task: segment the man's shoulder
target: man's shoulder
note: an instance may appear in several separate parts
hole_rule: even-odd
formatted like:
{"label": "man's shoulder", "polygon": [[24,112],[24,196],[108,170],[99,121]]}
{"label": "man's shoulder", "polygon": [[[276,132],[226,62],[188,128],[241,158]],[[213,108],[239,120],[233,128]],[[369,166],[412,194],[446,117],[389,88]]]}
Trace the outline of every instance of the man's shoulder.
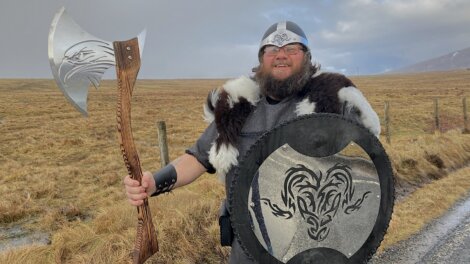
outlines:
{"label": "man's shoulder", "polygon": [[311,88],[316,88],[314,87],[321,88],[319,87],[326,89],[342,89],[340,88],[346,87],[355,86],[354,84],[349,78],[344,75],[340,73],[330,72],[321,72],[314,74],[310,83]]}
{"label": "man's shoulder", "polygon": [[209,123],[215,120],[215,111],[224,112],[231,111],[236,105],[247,105],[256,106],[260,99],[260,90],[258,84],[251,78],[244,76],[242,76],[237,78],[228,80],[221,86],[209,92],[204,107],[204,120]]}
{"label": "man's shoulder", "polygon": [[[357,90],[351,80],[342,74],[330,72],[317,72],[312,77],[299,95],[302,100],[303,104],[307,104],[301,107],[311,109],[307,107],[309,104],[315,103],[314,111],[318,113],[320,112],[335,113],[341,113],[342,109],[343,98],[341,95],[344,90]],[[300,111],[304,113],[309,111]],[[308,100],[308,103],[303,101]]]}

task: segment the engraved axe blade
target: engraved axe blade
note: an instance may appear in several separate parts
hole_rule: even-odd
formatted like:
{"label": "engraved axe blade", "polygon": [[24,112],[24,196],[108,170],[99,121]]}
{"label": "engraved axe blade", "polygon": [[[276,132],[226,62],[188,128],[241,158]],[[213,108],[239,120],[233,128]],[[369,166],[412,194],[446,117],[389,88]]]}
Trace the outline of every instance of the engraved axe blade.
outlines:
{"label": "engraved axe blade", "polygon": [[[57,84],[68,100],[78,110],[85,116],[87,116],[87,95],[89,86],[92,85],[97,88],[105,71],[112,66],[115,66],[115,58],[112,42],[100,39],[90,34],[81,28],[67,13],[63,6],[55,15],[51,24],[48,41],[48,54],[52,73]],[[145,40],[146,30],[143,30],[138,37],[140,55],[142,55],[143,47]]]}

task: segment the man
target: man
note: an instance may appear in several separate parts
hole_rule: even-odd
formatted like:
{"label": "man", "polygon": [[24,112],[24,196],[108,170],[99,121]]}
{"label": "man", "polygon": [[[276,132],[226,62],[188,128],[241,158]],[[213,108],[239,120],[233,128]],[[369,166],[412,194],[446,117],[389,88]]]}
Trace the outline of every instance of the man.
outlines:
{"label": "man", "polygon": [[[340,114],[360,122],[374,134],[378,136],[380,132],[380,125],[378,117],[362,94],[349,79],[342,75],[333,73],[321,73],[318,65],[312,65],[311,54],[306,36],[300,27],[292,22],[288,21],[274,24],[267,30],[262,39],[258,55],[260,64],[256,69],[254,78],[241,77],[227,82],[221,88],[210,93],[204,109],[206,119],[210,124],[195,144],[183,155],[153,175],[149,172],[144,173],[141,186],[127,175],[124,182],[128,198],[132,205],[140,205],[146,197],[160,194],[190,183],[205,172],[217,173],[226,186],[227,194],[233,175],[233,168],[238,165],[238,160],[260,136],[277,125],[302,115],[324,112]],[[251,261],[246,257],[235,238],[232,243],[232,251],[229,263],[250,263]]]}

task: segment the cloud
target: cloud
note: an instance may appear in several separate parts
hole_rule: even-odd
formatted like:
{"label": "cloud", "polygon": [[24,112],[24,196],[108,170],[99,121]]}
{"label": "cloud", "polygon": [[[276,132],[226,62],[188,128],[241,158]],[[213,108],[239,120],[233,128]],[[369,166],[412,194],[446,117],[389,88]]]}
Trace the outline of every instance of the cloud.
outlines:
{"label": "cloud", "polygon": [[[319,50],[328,49],[340,53],[348,51],[354,54],[356,65],[364,65],[362,71],[368,73],[379,72],[388,68],[392,68],[430,58],[458,49],[467,47],[470,42],[470,34],[466,29],[470,21],[468,14],[470,10],[470,1],[413,0],[409,1],[397,0],[374,1],[370,0],[354,0],[352,1],[343,1],[335,7],[336,16],[330,20],[326,17],[333,12],[326,12],[322,19],[330,23],[323,23],[324,28],[311,32],[310,39],[314,39]],[[342,66],[349,69],[356,67],[346,60],[342,63],[331,54],[324,58],[327,64],[333,63],[338,67]],[[377,65],[376,60],[381,60],[380,67],[368,66],[365,62],[373,62]],[[361,58],[360,55],[366,56]]]}
{"label": "cloud", "polygon": [[[377,73],[441,55],[470,46],[470,33],[467,29],[470,22],[470,0],[325,0],[320,1],[302,0],[285,1],[279,0],[200,1],[164,0],[153,1],[141,0],[130,1],[119,0],[65,0],[66,8],[82,27],[94,35],[106,40],[123,40],[135,36],[146,26],[147,36],[140,78],[170,78],[189,77],[212,78],[236,76],[249,72],[257,61],[257,51],[262,35],[271,24],[283,20],[295,21],[307,34],[314,57],[327,69],[337,69],[348,74]],[[47,55],[47,35],[53,14],[63,4],[58,0],[47,0],[39,2],[23,0],[3,2],[0,11],[0,32],[3,38],[15,41],[5,41],[1,50],[0,77],[50,77]]]}

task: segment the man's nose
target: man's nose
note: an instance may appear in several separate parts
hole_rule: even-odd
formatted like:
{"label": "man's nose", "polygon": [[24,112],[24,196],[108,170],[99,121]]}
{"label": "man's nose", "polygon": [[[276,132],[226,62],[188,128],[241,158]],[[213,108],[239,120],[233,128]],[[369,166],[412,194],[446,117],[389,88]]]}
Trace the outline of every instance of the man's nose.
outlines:
{"label": "man's nose", "polygon": [[281,48],[276,55],[276,59],[283,59],[287,58],[287,55],[283,48]]}

